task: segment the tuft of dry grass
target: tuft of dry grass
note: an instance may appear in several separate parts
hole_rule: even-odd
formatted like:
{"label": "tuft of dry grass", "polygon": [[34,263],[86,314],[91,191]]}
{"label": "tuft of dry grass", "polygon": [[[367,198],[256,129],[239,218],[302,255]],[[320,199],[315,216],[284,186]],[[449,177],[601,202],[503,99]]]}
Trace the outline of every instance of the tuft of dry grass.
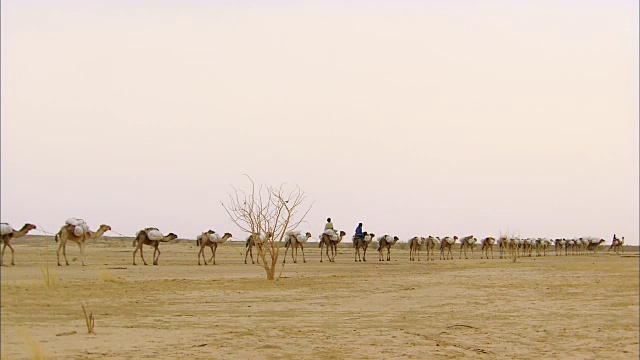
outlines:
{"label": "tuft of dry grass", "polygon": [[[39,251],[38,256],[40,258],[39,267],[43,276],[43,279],[46,286],[49,287],[56,284],[57,277],[52,273],[50,266],[49,255],[48,245],[45,255],[43,255]],[[42,260],[44,256],[44,261]]]}
{"label": "tuft of dry grass", "polygon": [[32,359],[37,360],[43,360],[47,358],[42,347],[42,345],[32,338],[29,334],[25,332],[23,335],[24,340],[28,348],[29,352],[31,355]]}
{"label": "tuft of dry grass", "polygon": [[94,315],[90,312],[88,315],[84,305],[84,304],[81,303],[81,305],[85,319],[87,328],[89,334],[95,334],[94,328],[95,322]]}
{"label": "tuft of dry grass", "polygon": [[126,282],[126,279],[119,278],[112,275],[110,272],[106,271],[101,271],[99,275],[101,280],[104,282],[112,282],[119,283]]}

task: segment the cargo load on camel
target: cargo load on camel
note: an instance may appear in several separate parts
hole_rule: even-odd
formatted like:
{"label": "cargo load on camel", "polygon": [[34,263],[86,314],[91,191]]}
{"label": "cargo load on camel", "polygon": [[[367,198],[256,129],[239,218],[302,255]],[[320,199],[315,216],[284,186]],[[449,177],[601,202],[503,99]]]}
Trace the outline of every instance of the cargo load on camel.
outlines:
{"label": "cargo load on camel", "polygon": [[88,232],[89,228],[85,221],[83,219],[73,218],[68,218],[65,223],[69,226],[71,231],[74,235],[79,237]]}

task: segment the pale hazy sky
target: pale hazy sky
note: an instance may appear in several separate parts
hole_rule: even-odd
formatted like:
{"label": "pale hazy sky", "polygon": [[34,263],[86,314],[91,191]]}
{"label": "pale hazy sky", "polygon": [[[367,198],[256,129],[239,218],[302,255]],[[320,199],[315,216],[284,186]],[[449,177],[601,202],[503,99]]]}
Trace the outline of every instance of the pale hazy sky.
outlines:
{"label": "pale hazy sky", "polygon": [[400,236],[404,241],[413,236],[496,236],[505,230],[526,237],[603,237],[609,244],[613,233],[624,236],[627,243],[638,244],[639,172],[638,1],[624,1],[277,1],[21,1],[1,2],[1,216],[15,227],[30,221],[53,233],[69,216],[84,218],[94,230],[102,222],[127,235],[150,225],[189,239],[210,228],[245,238],[228,219],[220,204],[232,187],[247,185],[241,174],[248,173],[258,182],[298,184],[315,203],[303,228],[317,235],[330,215],[336,227],[351,234],[360,221],[366,231]]}

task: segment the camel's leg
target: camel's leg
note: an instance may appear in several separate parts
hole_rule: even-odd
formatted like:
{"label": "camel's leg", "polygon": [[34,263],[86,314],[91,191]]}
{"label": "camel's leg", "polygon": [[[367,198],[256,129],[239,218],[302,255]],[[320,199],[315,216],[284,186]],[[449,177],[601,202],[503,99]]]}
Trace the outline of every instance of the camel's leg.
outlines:
{"label": "camel's leg", "polygon": [[86,245],[86,243],[82,242],[79,245],[80,249],[80,253],[81,261],[82,266],[86,266],[86,264],[84,262],[84,252]]}
{"label": "camel's leg", "polygon": [[322,258],[323,252],[322,253],[323,247],[323,245],[324,243],[322,239],[320,241],[320,255],[321,257],[320,262],[323,262]]}
{"label": "camel's leg", "polygon": [[5,265],[3,263],[4,254],[7,246],[7,244],[8,243],[4,242],[2,250],[2,254],[0,260],[0,266],[1,266]]}
{"label": "camel's leg", "polygon": [[354,262],[358,262],[358,258],[360,254],[359,253],[359,247],[356,243],[356,245],[354,245],[355,249],[354,258]]}
{"label": "camel's leg", "polygon": [[146,262],[145,258],[144,260],[143,251],[143,246],[140,246],[139,250],[140,250],[141,259],[143,260],[144,265],[149,265]]}
{"label": "camel's leg", "polygon": [[306,261],[304,253],[304,247],[301,243],[300,245],[303,257],[303,263],[306,263]]}
{"label": "camel's leg", "polygon": [[11,242],[6,242],[5,245],[9,247],[11,251],[11,265],[15,265],[14,259],[14,255],[15,253],[14,249],[10,243]]}
{"label": "camel's leg", "polygon": [[58,266],[61,266],[60,261],[60,252],[64,245],[62,238],[60,236],[60,244],[56,252],[57,256]]}
{"label": "camel's leg", "polygon": [[133,265],[136,265],[135,258],[136,254],[138,250],[138,249],[137,245],[135,249],[134,248],[133,257]]}
{"label": "camel's leg", "polygon": [[[332,259],[330,255],[329,254],[329,248],[333,246],[331,244],[327,244],[325,251],[326,249],[326,255],[329,261],[332,262]],[[331,248],[332,252],[334,251]]]}
{"label": "camel's leg", "polygon": [[69,265],[66,255],[66,241],[64,245],[62,245],[63,255],[64,258],[67,266]]}
{"label": "camel's leg", "polygon": [[[286,263],[286,256],[288,252],[289,248],[290,247],[285,244],[285,253],[284,255],[283,264]],[[293,253],[292,255],[292,260],[293,258]]]}
{"label": "camel's leg", "polygon": [[212,253],[213,265],[216,265],[215,260],[215,256],[217,249],[217,244],[212,247]]}
{"label": "camel's leg", "polygon": [[0,261],[0,266],[4,265],[3,262],[4,253],[7,246],[10,248],[12,256],[11,261],[11,265],[15,265],[14,260],[14,249],[10,243],[11,242],[5,241],[4,244],[2,251],[2,261]]}
{"label": "camel's leg", "polygon": [[[212,251],[212,255],[208,261],[209,263],[214,262],[214,266],[215,264],[215,255],[214,246],[212,246],[214,245],[210,246],[210,250]],[[203,259],[204,257],[204,249],[203,251]]]}
{"label": "camel's leg", "polygon": [[198,254],[198,265],[201,265],[201,254],[204,261],[205,265],[207,265],[206,259],[203,253],[204,246],[203,248],[202,243],[199,251]]}
{"label": "camel's leg", "polygon": [[[161,253],[158,246],[156,246],[154,252],[154,260],[153,265],[158,265],[158,262],[160,254]],[[157,256],[155,256],[155,255],[157,251]]]}

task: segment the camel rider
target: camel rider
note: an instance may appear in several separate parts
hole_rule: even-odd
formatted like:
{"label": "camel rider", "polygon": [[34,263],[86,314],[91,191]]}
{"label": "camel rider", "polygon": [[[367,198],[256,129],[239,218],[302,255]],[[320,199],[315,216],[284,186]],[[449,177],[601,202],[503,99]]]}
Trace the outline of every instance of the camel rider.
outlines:
{"label": "camel rider", "polygon": [[327,223],[324,228],[325,232],[328,230],[330,230],[334,233],[332,234],[336,234],[336,232],[333,225],[331,221],[331,218],[327,218]]}
{"label": "camel rider", "polygon": [[613,247],[614,249],[615,243],[616,245],[616,240],[618,240],[616,236],[616,234],[613,235],[612,243],[609,249],[610,251]]}
{"label": "camel rider", "polygon": [[357,239],[364,239],[365,234],[363,233],[362,228],[362,223],[359,223],[356,229],[355,228],[355,233],[354,238]]}

